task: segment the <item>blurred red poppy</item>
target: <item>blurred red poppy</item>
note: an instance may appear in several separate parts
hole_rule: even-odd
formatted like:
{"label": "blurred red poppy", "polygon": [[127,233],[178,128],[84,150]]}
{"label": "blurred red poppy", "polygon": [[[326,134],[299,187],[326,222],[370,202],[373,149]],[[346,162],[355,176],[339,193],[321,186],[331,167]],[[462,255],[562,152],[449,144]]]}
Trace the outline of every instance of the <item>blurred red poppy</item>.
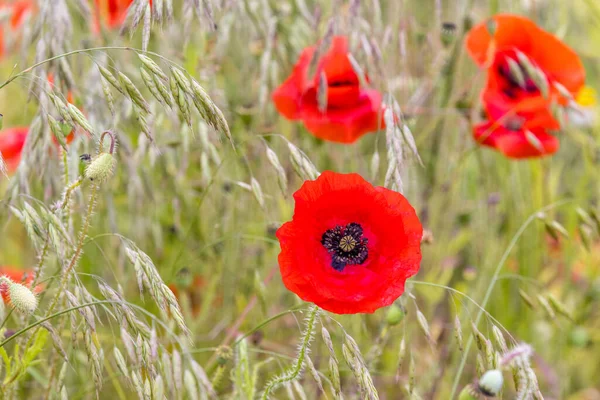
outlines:
{"label": "blurred red poppy", "polygon": [[197,315],[201,308],[202,291],[205,286],[205,281],[202,276],[196,275],[186,284],[184,281],[177,284],[173,283],[168,286],[178,300],[181,301],[183,295],[186,297],[191,309],[193,315]]}
{"label": "blurred red poppy", "polygon": [[[110,29],[114,29],[120,27],[126,19],[129,7],[133,2],[133,0],[95,0],[95,9],[96,15],[94,19],[94,31],[98,32],[100,27],[101,21]],[[149,5],[152,6],[152,0],[148,0]]]}
{"label": "blurred red poppy", "polygon": [[381,307],[389,305],[403,293],[406,279],[416,274],[420,267],[422,227],[414,209],[401,194],[382,187],[375,187],[357,174],[341,174],[325,170],[315,181],[306,181],[294,195],[295,209],[292,221],[285,223],[276,233],[280,243],[279,264],[283,282],[287,288],[306,301],[312,302],[324,309],[338,314],[371,313]]}
{"label": "blurred red poppy", "polygon": [[497,126],[495,122],[488,121],[474,126],[474,138],[479,144],[491,147],[503,153],[506,157],[519,159],[524,158],[538,157],[555,153],[559,147],[559,142],[557,138],[549,133],[543,128],[533,128],[528,130],[523,128],[511,129],[504,126]]}
{"label": "blurred red poppy", "polygon": [[[530,20],[524,17],[506,14],[495,16],[491,19],[476,26],[467,35],[466,46],[470,55],[480,67],[485,67],[488,73],[486,85],[482,93],[482,102],[491,122],[480,125],[475,128],[475,137],[479,137],[482,131],[493,131],[480,143],[497,148],[507,155],[516,154],[518,158],[538,156],[555,152],[558,148],[558,141],[544,130],[558,130],[560,126],[552,111],[552,106],[567,105],[570,97],[575,96],[584,85],[585,73],[582,63],[576,53],[553,35],[541,29]],[[533,140],[536,146],[525,149],[528,145],[524,138],[526,129],[539,139],[542,145]],[[508,139],[494,140],[507,135]],[[523,121],[515,125],[514,121]],[[495,143],[500,143],[501,149]]]}
{"label": "blurred red poppy", "polygon": [[479,144],[493,148],[503,153],[506,157],[518,159],[544,156],[555,153],[559,147],[559,140],[548,132],[545,125],[544,115],[533,113],[519,112],[521,113],[509,112],[505,107],[505,103],[493,101],[487,104],[487,113],[489,120],[475,126],[473,132],[475,139]]}
{"label": "blurred red poppy", "polygon": [[10,18],[8,26],[0,25],[0,57],[4,56],[8,50],[5,47],[4,35],[7,28],[13,34],[20,29],[27,15],[35,10],[35,2],[32,0],[19,0],[6,3],[4,2],[0,3],[0,12],[10,12]]}
{"label": "blurred red poppy", "polygon": [[[275,90],[272,96],[275,106],[282,115],[291,120],[302,120],[309,132],[322,139],[342,143],[352,143],[365,134],[384,127],[382,116],[382,95],[375,90],[361,87],[359,80],[348,57],[348,47],[347,38],[342,36],[333,36],[330,50],[319,60],[314,78],[308,76],[311,61],[316,51],[316,47],[307,47],[302,53],[291,74],[284,83]],[[319,83],[322,76],[326,81],[326,104],[319,105],[318,97]]]}
{"label": "blurred red poppy", "polygon": [[[14,282],[24,284],[22,285],[30,286],[34,278],[33,274],[31,270],[21,270],[11,266],[0,266],[0,276],[5,276]],[[0,293],[5,303],[9,302],[8,293],[0,284]],[[38,285],[34,291],[38,292],[42,289]]]}
{"label": "blurred red poppy", "polygon": [[13,127],[5,129],[0,132],[0,152],[7,167],[8,173],[11,173],[15,171],[21,159],[21,154],[28,132],[29,127]]}

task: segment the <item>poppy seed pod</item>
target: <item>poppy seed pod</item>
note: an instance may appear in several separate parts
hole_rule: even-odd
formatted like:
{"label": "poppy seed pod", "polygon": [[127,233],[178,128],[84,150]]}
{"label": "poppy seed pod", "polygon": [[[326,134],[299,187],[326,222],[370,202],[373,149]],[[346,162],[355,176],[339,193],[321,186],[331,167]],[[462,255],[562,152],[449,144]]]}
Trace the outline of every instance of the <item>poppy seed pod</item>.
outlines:
{"label": "poppy seed pod", "polygon": [[483,374],[478,383],[478,388],[483,395],[490,397],[494,397],[498,395],[502,389],[504,382],[502,372],[499,370],[495,369],[493,370],[489,370]]}
{"label": "poppy seed pod", "polygon": [[107,181],[112,175],[116,164],[116,160],[112,154],[108,153],[102,153],[95,157],[94,157],[90,163],[87,167],[85,171],[85,177],[97,183],[103,183]]}

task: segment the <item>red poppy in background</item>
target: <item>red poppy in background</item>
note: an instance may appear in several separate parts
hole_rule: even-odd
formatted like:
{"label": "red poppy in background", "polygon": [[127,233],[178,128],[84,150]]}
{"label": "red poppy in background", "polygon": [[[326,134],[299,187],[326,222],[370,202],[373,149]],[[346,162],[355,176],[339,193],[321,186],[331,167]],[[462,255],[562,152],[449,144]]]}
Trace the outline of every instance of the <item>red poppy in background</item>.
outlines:
{"label": "red poppy in background", "polygon": [[555,153],[559,147],[559,140],[544,128],[544,115],[508,112],[503,102],[492,102],[487,105],[487,113],[489,120],[475,126],[473,130],[474,138],[479,144],[493,148],[503,153],[506,157],[518,159],[544,156]]}
{"label": "red poppy in background", "polygon": [[17,0],[17,1],[6,3],[0,3],[0,12],[10,12],[11,15],[8,26],[0,25],[0,57],[4,56],[6,53],[4,35],[7,28],[14,33],[20,29],[24,21],[27,14],[35,10],[35,2],[31,0]]}
{"label": "red poppy in background", "polygon": [[21,153],[26,140],[27,135],[29,128],[27,127],[11,127],[0,132],[0,153],[7,167],[8,172],[11,173],[15,171],[19,164],[21,159]]}
{"label": "red poppy in background", "polygon": [[[570,97],[575,96],[583,86],[585,81],[585,70],[577,54],[552,34],[541,29],[532,21],[524,17],[513,15],[498,15],[476,26],[468,34],[466,40],[467,50],[476,63],[487,70],[487,81],[481,97],[490,122],[475,127],[475,136],[482,144],[497,148],[509,157],[523,158],[550,154],[558,150],[558,140],[550,135],[546,130],[556,130],[561,128],[552,111],[553,106],[567,106]],[[533,146],[526,140],[525,130],[532,133],[540,141],[532,140]],[[491,130],[491,132],[482,138],[482,132]]]}
{"label": "red poppy in background", "polygon": [[524,158],[538,157],[555,153],[559,147],[559,142],[557,138],[549,133],[543,128],[522,129],[524,128],[513,129],[500,125],[499,127],[496,122],[488,121],[474,126],[474,138],[479,144],[494,148],[503,153],[506,157],[519,159]]}
{"label": "red poppy in background", "polygon": [[[21,159],[21,154],[29,131],[29,127],[23,126],[13,127],[0,131],[0,152],[6,164],[8,173],[13,173],[17,168]],[[66,144],[71,143],[74,138],[74,129],[65,138]],[[74,100],[71,90],[67,94],[67,101],[72,104]],[[54,87],[54,79],[51,73],[48,76],[48,81],[51,87]],[[58,146],[58,142],[53,135],[52,140]]]}
{"label": "red poppy in background", "polygon": [[188,284],[177,284],[173,283],[169,285],[167,285],[179,302],[183,296],[187,297],[192,313],[194,316],[198,314],[201,308],[201,295],[206,283],[202,276],[199,275],[195,275]]}
{"label": "red poppy in background", "polygon": [[[11,280],[16,283],[20,283],[26,286],[30,286],[34,278],[33,274],[31,270],[22,270],[9,266],[0,266],[0,276],[6,276]],[[0,293],[5,303],[9,302],[8,292],[0,284]],[[35,292],[39,292],[42,289],[38,286],[35,290]]]}
{"label": "red poppy in background", "polygon": [[[94,19],[94,31],[98,32],[100,27],[101,21],[110,29],[112,29],[120,27],[126,19],[129,7],[133,2],[133,0],[94,0],[95,2],[96,17]],[[148,0],[149,5],[152,6],[152,0]]]}
{"label": "red poppy in background", "polygon": [[[317,47],[307,47],[302,53],[291,74],[284,83],[275,90],[272,96],[276,108],[282,115],[291,120],[302,120],[309,132],[322,139],[342,143],[352,143],[365,134],[383,127],[382,112],[382,97],[379,92],[361,87],[359,80],[348,57],[348,47],[347,38],[342,36],[334,36],[329,51],[319,60],[314,78],[308,76],[310,64]],[[327,100],[325,109],[319,109],[318,89],[321,76],[325,76],[327,84]]]}
{"label": "red poppy in background", "polygon": [[422,227],[414,209],[401,194],[382,187],[375,187],[356,174],[341,174],[325,170],[315,181],[306,181],[294,195],[295,209],[292,221],[285,223],[276,233],[280,243],[279,265],[284,285],[305,301],[312,302],[324,309],[339,314],[370,313],[382,307],[389,305],[403,293],[406,279],[416,274],[420,267]]}

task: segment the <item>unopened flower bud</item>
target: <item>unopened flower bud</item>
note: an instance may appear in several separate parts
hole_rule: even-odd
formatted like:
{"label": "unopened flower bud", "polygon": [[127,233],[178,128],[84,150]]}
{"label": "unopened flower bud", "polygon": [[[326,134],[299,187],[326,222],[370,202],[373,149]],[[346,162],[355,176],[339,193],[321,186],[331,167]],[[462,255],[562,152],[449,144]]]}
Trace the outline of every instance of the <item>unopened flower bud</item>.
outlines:
{"label": "unopened flower bud", "polygon": [[28,287],[21,284],[10,281],[6,282],[6,292],[9,303],[17,312],[27,315],[32,314],[37,309],[38,301],[35,295]]}
{"label": "unopened flower bud", "polygon": [[502,389],[504,383],[503,378],[502,371],[495,369],[493,370],[489,370],[483,374],[478,383],[478,388],[482,394],[489,397],[493,397],[498,395]]}
{"label": "unopened flower bud", "polygon": [[102,153],[97,156],[93,158],[89,165],[87,167],[85,171],[85,177],[90,179],[90,180],[98,183],[102,183],[108,180],[112,175],[116,164],[116,160],[112,154],[108,153]]}
{"label": "unopened flower bud", "polygon": [[390,308],[388,310],[386,317],[386,321],[388,325],[392,326],[396,325],[402,321],[405,315],[405,314],[402,309],[398,305],[394,304],[392,304]]}

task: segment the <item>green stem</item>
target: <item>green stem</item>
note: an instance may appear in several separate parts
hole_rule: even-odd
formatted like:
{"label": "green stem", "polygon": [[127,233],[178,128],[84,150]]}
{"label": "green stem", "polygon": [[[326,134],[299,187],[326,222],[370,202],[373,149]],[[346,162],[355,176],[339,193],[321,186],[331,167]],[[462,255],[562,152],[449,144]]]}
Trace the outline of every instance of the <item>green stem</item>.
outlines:
{"label": "green stem", "polygon": [[102,301],[98,301],[87,303],[77,306],[62,310],[39,320],[23,328],[17,332],[0,343],[0,348],[4,347],[7,344],[18,337],[22,334],[40,325],[47,321],[72,311],[75,311],[82,308],[89,307],[97,305],[105,304],[122,303],[121,301],[109,300],[104,300]]}
{"label": "green stem", "polygon": [[58,59],[69,56],[77,54],[86,53],[95,51],[110,50],[122,50],[131,51],[148,54],[155,56],[172,65],[178,65],[167,58],[157,53],[134,48],[130,47],[124,47],[102,46],[104,47],[99,47],[83,49],[80,49],[61,54],[55,56],[39,62],[29,67],[7,79],[4,83],[0,85],[0,89],[6,86],[16,79],[30,72],[37,67]]}
{"label": "green stem", "polygon": [[84,243],[87,236],[87,233],[91,223],[91,218],[95,206],[98,189],[98,185],[92,185],[92,189],[84,223],[82,228],[79,234],[79,238],[76,249],[72,256],[68,266],[64,272],[58,290],[55,295],[50,307],[48,309],[47,313],[51,313],[53,311],[57,304],[61,294],[64,290],[71,272],[74,268],[81,255]]}
{"label": "green stem", "polygon": [[[477,327],[484,313],[487,304],[490,298],[503,266],[521,236],[529,225],[537,218],[537,214],[563,205],[571,201],[569,200],[564,200],[549,205],[537,211],[528,217],[528,218],[521,226],[512,239],[496,267],[490,283],[488,286],[482,302],[474,322],[474,326]],[[465,366],[469,351],[473,341],[473,336],[471,335],[468,340],[466,345],[456,374],[453,383],[450,399],[453,399],[458,389],[461,376]]]}
{"label": "green stem", "polygon": [[307,320],[306,328],[302,338],[302,344],[297,356],[296,363],[292,368],[269,382],[266,386],[261,397],[262,400],[266,400],[273,389],[282,384],[291,381],[299,376],[302,369],[309,345],[312,338],[317,315],[318,315],[319,310],[318,306],[314,305],[311,310]]}

